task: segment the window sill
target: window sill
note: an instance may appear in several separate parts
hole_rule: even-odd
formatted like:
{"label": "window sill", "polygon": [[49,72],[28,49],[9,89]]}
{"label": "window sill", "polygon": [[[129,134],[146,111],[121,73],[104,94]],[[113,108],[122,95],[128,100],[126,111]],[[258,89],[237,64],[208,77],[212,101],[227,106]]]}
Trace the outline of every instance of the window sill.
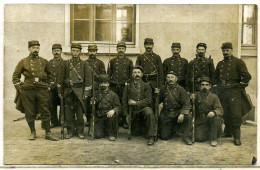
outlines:
{"label": "window sill", "polygon": [[241,51],[241,56],[244,57],[256,57],[257,55],[257,50],[255,49],[256,50],[252,49],[246,49],[242,48]]}
{"label": "window sill", "polygon": [[[116,49],[116,45],[111,45],[110,48],[107,46],[98,46],[98,55],[107,54],[116,55],[117,53]],[[132,55],[136,56],[136,55],[140,54],[140,48],[134,47],[127,47],[126,50],[126,54],[128,55]],[[71,54],[71,47],[69,46],[65,46],[65,48],[64,46],[62,50],[63,52],[63,53],[67,54]],[[88,48],[87,46],[83,46],[82,49],[81,53],[86,53],[88,52]]]}

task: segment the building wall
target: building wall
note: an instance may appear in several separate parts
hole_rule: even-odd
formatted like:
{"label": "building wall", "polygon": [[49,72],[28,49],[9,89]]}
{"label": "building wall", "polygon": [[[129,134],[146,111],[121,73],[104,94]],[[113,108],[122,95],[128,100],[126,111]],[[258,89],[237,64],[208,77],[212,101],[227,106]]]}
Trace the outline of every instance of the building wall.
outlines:
{"label": "building wall", "polygon": [[[170,47],[172,42],[180,42],[182,47],[181,56],[186,58],[190,61],[194,58],[196,51],[196,44],[200,42],[206,43],[208,47],[206,55],[211,55],[214,60],[215,65],[223,58],[220,47],[223,42],[229,41],[233,43],[235,55],[238,54],[239,9],[239,5],[139,5],[139,33],[140,53],[144,52],[143,43],[144,38],[149,37],[153,38],[155,43],[153,51],[161,56],[163,60],[171,56],[171,52]],[[15,95],[15,90],[12,84],[12,74],[19,60],[29,55],[27,47],[28,41],[35,39],[40,41],[41,46],[40,55],[48,60],[52,58],[51,48],[52,44],[56,43],[65,44],[65,5],[56,4],[50,5],[23,5],[7,4],[4,13],[5,18],[4,33],[4,95],[5,99],[13,99]],[[254,75],[252,82],[248,89],[252,94],[256,94],[256,64],[255,59],[246,59],[248,65],[251,64],[249,68],[249,72]],[[97,57],[104,61],[107,67],[109,59],[106,55]],[[66,54],[61,55],[67,60],[70,56]],[[135,62],[136,56],[129,57]],[[86,59],[86,56],[82,56],[82,59]]]}

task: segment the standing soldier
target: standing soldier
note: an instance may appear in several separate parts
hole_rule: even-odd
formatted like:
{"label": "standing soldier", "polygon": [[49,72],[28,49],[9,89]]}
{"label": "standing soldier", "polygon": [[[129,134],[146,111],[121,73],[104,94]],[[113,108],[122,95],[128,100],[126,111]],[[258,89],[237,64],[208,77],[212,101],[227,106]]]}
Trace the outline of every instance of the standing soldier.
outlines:
{"label": "standing soldier", "polygon": [[215,69],[213,61],[214,60],[210,58],[212,57],[206,58],[205,55],[207,47],[205,43],[198,43],[196,47],[197,51],[196,49],[197,55],[196,53],[196,58],[189,62],[189,63],[186,75],[186,83],[185,81],[186,90],[189,92],[199,91],[199,86],[200,78],[204,76],[205,76],[209,77],[211,81],[214,79],[214,75]]}
{"label": "standing soldier", "polygon": [[153,145],[154,143],[155,131],[155,118],[152,108],[151,110],[152,102],[152,91],[150,85],[142,81],[143,71],[142,67],[138,66],[137,66],[133,68],[132,76],[133,78],[133,82],[129,83],[129,85],[124,88],[123,99],[122,103],[123,107],[123,113],[126,117],[128,114],[128,106],[132,106],[132,115],[131,115],[133,122],[135,122],[139,120],[143,120],[145,122],[139,122],[143,125],[144,123],[147,131],[145,132],[148,137],[148,145]]}
{"label": "standing soldier", "polygon": [[[79,138],[82,139],[84,138],[83,132],[84,128],[83,110],[85,114],[86,109],[84,104],[83,99],[87,99],[90,95],[91,85],[92,81],[91,76],[92,73],[90,67],[87,63],[80,59],[81,50],[82,48],[80,44],[72,44],[71,49],[72,55],[72,59],[66,60],[65,65],[64,93],[65,103],[65,116],[67,124],[67,130],[68,134],[66,136],[67,139],[71,138],[74,135],[76,127],[76,132]],[[75,118],[75,113],[76,115],[76,121]]]}
{"label": "standing soldier", "polygon": [[251,108],[250,103],[246,97],[245,89],[248,85],[249,81],[251,80],[251,76],[244,61],[238,58],[233,56],[233,50],[232,43],[227,42],[222,44],[222,51],[224,59],[217,64],[216,71],[216,82],[215,82],[218,87],[218,93],[222,106],[224,110],[224,115],[223,115],[225,127],[224,134],[225,137],[231,137],[232,134],[234,138],[234,144],[238,146],[241,145],[240,137],[241,133],[240,127],[242,122],[242,116],[248,112]]}
{"label": "standing soldier", "polygon": [[59,125],[59,122],[57,114],[57,106],[60,105],[60,97],[62,97],[63,91],[63,87],[62,89],[63,84],[64,66],[64,61],[61,57],[62,47],[60,44],[53,44],[52,48],[52,52],[54,56],[55,57],[51,60],[50,60],[48,64],[51,69],[52,72],[54,77],[54,83],[51,87],[50,100],[49,106],[50,104],[51,122],[51,128]]}
{"label": "standing soldier", "polygon": [[[94,86],[95,90],[98,90],[98,79],[100,74],[106,74],[106,72],[104,62],[98,59],[97,58],[97,50],[98,50],[96,45],[89,45],[88,47],[88,51],[89,57],[86,61],[91,68],[94,74]],[[91,112],[90,98],[88,98],[86,102],[87,104],[87,113],[85,113],[87,118],[87,126],[89,126],[89,122],[91,118],[90,110]]]}
{"label": "standing soldier", "polygon": [[[59,139],[53,136],[52,135],[50,129],[50,113],[48,103],[49,96],[48,83],[54,84],[53,80],[53,76],[49,67],[48,66],[48,61],[38,55],[40,48],[39,41],[33,40],[28,42],[28,49],[30,53],[29,56],[21,60],[16,67],[13,76],[13,83],[17,91],[20,95],[20,100],[24,109],[26,120],[29,126],[31,133],[28,140],[34,140],[36,137],[35,123],[36,115],[39,114],[44,128],[46,133],[45,135],[45,139],[55,141]],[[21,75],[25,76],[24,82],[20,82]]]}
{"label": "standing soldier", "polygon": [[181,44],[179,43],[172,43],[171,50],[173,54],[173,56],[164,60],[163,65],[163,71],[165,76],[168,73],[166,72],[172,71],[176,73],[178,78],[178,82],[177,83],[184,88],[185,88],[185,84],[186,72],[188,67],[188,63],[187,59],[183,58],[182,59],[180,55],[181,49]]}
{"label": "standing soldier", "polygon": [[[123,91],[124,89],[125,83],[130,82],[132,70],[133,68],[133,64],[132,60],[128,59],[125,55],[126,47],[125,42],[119,42],[117,45],[117,51],[118,53],[117,57],[112,59],[109,63],[107,72],[110,78],[110,84],[111,90],[112,90],[117,94],[118,94],[120,101],[122,102]],[[128,128],[128,126],[126,122],[124,121],[125,119],[125,117],[120,118],[123,120],[123,126],[124,128]]]}
{"label": "standing soldier", "polygon": [[115,141],[115,137],[117,137],[118,129],[118,113],[120,113],[121,109],[121,105],[120,101],[118,97],[114,92],[109,89],[109,76],[104,74],[99,76],[99,84],[100,88],[99,89],[95,94],[96,104],[95,103],[96,111],[95,117],[94,130],[95,138],[103,138],[107,135],[109,136],[109,140],[111,141]]}
{"label": "standing soldier", "polygon": [[210,92],[210,90],[211,86],[209,77],[202,77],[200,80],[200,91],[196,93],[195,98],[195,107],[196,111],[195,112],[196,116],[195,117],[195,140],[199,142],[202,142],[208,139],[210,139],[211,143],[211,146],[216,147],[217,145],[217,139],[221,134],[221,130],[222,120],[221,118],[223,114],[223,109],[219,100],[218,96],[215,94]]}
{"label": "standing soldier", "polygon": [[142,67],[144,72],[143,73],[143,80],[151,85],[153,91],[157,88],[164,84],[163,69],[161,58],[161,57],[153,52],[154,43],[152,38],[145,38],[144,42],[145,52],[137,57],[136,64]]}
{"label": "standing soldier", "polygon": [[160,92],[160,103],[163,102],[163,107],[161,111],[161,113],[159,117],[159,134],[162,140],[168,140],[172,138],[174,133],[174,128],[178,126],[176,125],[179,123],[183,123],[184,131],[184,142],[188,145],[192,145],[191,136],[191,125],[192,117],[190,111],[191,107],[189,95],[188,94],[184,88],[177,84],[178,78],[176,73],[172,71],[171,71],[167,73],[166,80],[166,85],[161,87]]}

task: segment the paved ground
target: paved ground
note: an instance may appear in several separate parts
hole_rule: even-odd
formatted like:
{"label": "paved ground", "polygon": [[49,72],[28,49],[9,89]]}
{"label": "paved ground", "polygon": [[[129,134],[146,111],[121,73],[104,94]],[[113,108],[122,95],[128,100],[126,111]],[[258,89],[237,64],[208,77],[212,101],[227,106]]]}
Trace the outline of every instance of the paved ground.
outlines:
{"label": "paved ground", "polygon": [[[13,122],[13,120],[24,115],[12,109],[5,109],[4,118],[4,164],[14,165],[21,164],[34,165],[44,164],[67,165],[77,164],[80,165],[102,165],[106,164],[111,165],[235,165],[250,165],[253,157],[257,155],[256,146],[256,125],[242,125],[242,146],[234,146],[232,138],[222,138],[221,144],[216,147],[211,147],[208,142],[196,143],[191,146],[185,145],[180,137],[165,141],[160,140],[153,146],[146,146],[147,139],[140,137],[133,137],[131,141],[127,140],[126,130],[120,128],[119,138],[114,142],[110,142],[107,138],[91,141],[89,136],[84,139],[84,140],[74,137],[68,140],[62,140],[55,142],[44,140],[44,132],[40,127],[40,121],[36,121],[37,139],[34,141],[28,141],[29,129],[25,120]],[[51,130],[55,136],[60,136],[60,128],[55,128]],[[87,129],[85,127],[85,134],[87,133]]]}

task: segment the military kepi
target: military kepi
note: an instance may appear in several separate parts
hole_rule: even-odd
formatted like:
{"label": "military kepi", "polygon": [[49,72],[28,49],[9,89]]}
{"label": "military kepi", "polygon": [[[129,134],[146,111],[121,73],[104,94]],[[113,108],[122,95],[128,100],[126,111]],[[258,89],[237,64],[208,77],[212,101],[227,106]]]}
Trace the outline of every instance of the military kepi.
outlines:
{"label": "military kepi", "polygon": [[154,44],[153,39],[151,38],[145,38],[144,43],[145,44]]}
{"label": "military kepi", "polygon": [[81,44],[76,43],[72,43],[71,48],[75,48],[82,49],[82,48]]}
{"label": "military kepi", "polygon": [[110,80],[109,75],[105,74],[101,74],[100,76],[99,74],[99,81],[100,83],[105,82],[110,82]]}
{"label": "military kepi", "polygon": [[178,78],[178,74],[174,71],[168,71],[167,74],[171,74],[177,76]]}
{"label": "military kepi", "polygon": [[133,66],[133,70],[136,69],[138,69],[142,71],[143,73],[143,68],[141,66],[137,65],[134,67]]}
{"label": "military kepi", "polygon": [[172,42],[171,48],[181,48],[181,44],[179,43],[174,42],[173,44]]}
{"label": "military kepi", "polygon": [[62,49],[62,48],[61,44],[53,44],[52,47],[52,49]]}
{"label": "military kepi", "polygon": [[125,42],[121,41],[119,43],[118,41],[117,47],[125,47],[126,49],[126,45]]}
{"label": "military kepi", "polygon": [[232,43],[230,42],[226,42],[222,44],[221,49],[233,49]]}
{"label": "military kepi", "polygon": [[88,50],[96,50],[97,52],[98,48],[97,50],[97,45],[91,44],[93,45],[88,45]]}
{"label": "military kepi", "polygon": [[206,76],[204,76],[200,78],[200,83],[203,82],[209,82],[210,84],[210,78]]}
{"label": "military kepi", "polygon": [[32,40],[28,42],[28,48],[32,47],[30,46],[35,46],[36,45],[40,46],[39,41],[37,40]]}

